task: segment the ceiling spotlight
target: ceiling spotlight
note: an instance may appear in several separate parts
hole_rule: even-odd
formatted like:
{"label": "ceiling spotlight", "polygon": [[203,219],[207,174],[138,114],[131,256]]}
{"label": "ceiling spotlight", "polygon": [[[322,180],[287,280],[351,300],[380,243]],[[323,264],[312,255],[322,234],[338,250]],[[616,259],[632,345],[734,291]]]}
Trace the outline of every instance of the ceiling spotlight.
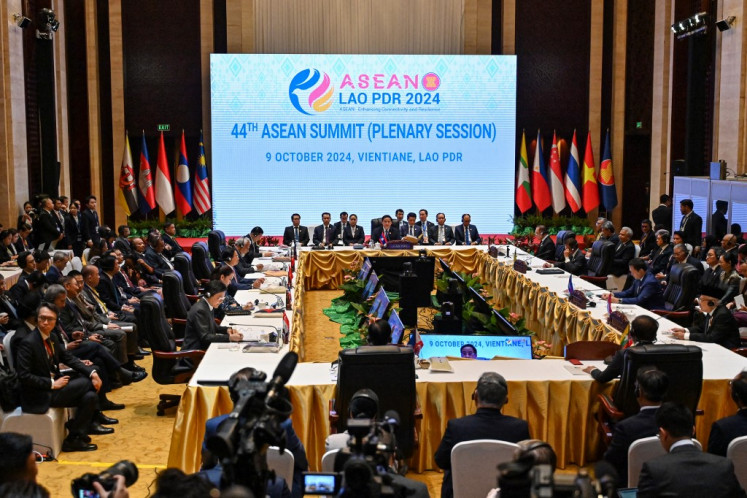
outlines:
{"label": "ceiling spotlight", "polygon": [[708,25],[708,14],[705,12],[700,12],[688,18],[671,25],[671,30],[677,39],[680,40],[698,34],[703,34],[707,31]]}
{"label": "ceiling spotlight", "polygon": [[28,18],[19,13],[14,13],[13,15],[13,19],[16,25],[22,29],[26,28],[31,22],[31,19]]}
{"label": "ceiling spotlight", "polygon": [[49,40],[53,39],[53,35],[59,28],[60,23],[56,18],[55,12],[48,8],[44,8],[39,12],[38,21],[39,29],[37,29],[36,36],[40,39]]}
{"label": "ceiling spotlight", "polygon": [[726,18],[718,21],[716,23],[717,28],[722,32],[731,29],[735,25],[736,21],[736,16],[730,16]]}

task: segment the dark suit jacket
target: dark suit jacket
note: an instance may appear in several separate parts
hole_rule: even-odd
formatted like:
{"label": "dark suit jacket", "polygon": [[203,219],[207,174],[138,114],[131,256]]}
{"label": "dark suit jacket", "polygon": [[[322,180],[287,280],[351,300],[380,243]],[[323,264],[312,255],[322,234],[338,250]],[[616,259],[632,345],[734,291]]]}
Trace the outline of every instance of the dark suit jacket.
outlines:
{"label": "dark suit jacket", "polygon": [[[465,233],[464,226],[465,225],[461,224],[454,228],[454,234],[456,245],[465,245]],[[475,240],[476,241],[480,242],[478,230],[475,226],[470,224],[469,227],[469,232],[470,244],[474,244]]]}
{"label": "dark suit jacket", "polygon": [[702,276],[704,272],[704,267],[702,262],[696,258],[692,256],[688,256],[686,263],[691,265],[695,267],[699,274],[699,278],[702,278]]}
{"label": "dark suit jacket", "polygon": [[479,439],[490,439],[516,443],[522,440],[530,438],[527,422],[517,418],[503,415],[499,410],[488,408],[479,408],[475,414],[455,419],[449,420],[440,444],[435,454],[435,460],[438,466],[445,470],[441,493],[442,498],[449,498],[453,496],[451,469],[451,452],[454,446],[461,442]]}
{"label": "dark suit jacket", "polygon": [[654,230],[663,229],[669,230],[671,233],[673,212],[671,206],[662,205],[660,205],[652,211],[652,217],[654,224]]}
{"label": "dark suit jacket", "polygon": [[20,343],[31,333],[34,329],[29,328],[25,322],[21,322],[21,324],[15,329],[15,333],[12,337],[10,341],[10,353],[12,356],[14,366],[17,364],[17,357]]}
{"label": "dark suit jacket", "polygon": [[[313,237],[312,241],[314,245],[323,245],[325,241],[324,229],[324,225],[319,225],[314,228]],[[337,237],[337,233],[334,225],[329,225],[328,233],[329,244],[334,244]]]}
{"label": "dark suit jacket", "polygon": [[[375,243],[379,242],[383,232],[383,226],[378,226],[373,229],[371,236],[371,240]],[[389,230],[389,234],[388,241],[401,240],[400,234],[397,228],[396,228],[393,223]]]}
{"label": "dark suit jacket", "polygon": [[[291,245],[293,242],[295,237],[294,234],[294,228],[291,224],[291,226],[285,227],[283,237],[283,245]],[[306,226],[299,225],[299,240],[300,244],[304,246],[307,245],[310,239],[308,229]]]}
{"label": "dark suit jacket", "polygon": [[123,237],[118,237],[114,242],[114,249],[119,249],[123,256],[126,256],[132,253],[132,246],[127,238]]}
{"label": "dark suit jacket", "polygon": [[650,265],[652,273],[655,275],[659,273],[665,273],[668,265],[669,261],[673,254],[673,248],[671,244],[668,244],[663,250],[658,247],[651,256],[651,260]]}
{"label": "dark suit jacket", "polygon": [[6,330],[14,330],[21,326],[23,322],[20,318],[18,309],[12,301],[8,295],[7,300],[4,298],[0,298],[0,312],[8,313],[9,319],[8,323],[4,326]]}
{"label": "dark suit jacket", "polygon": [[17,241],[13,244],[16,250],[19,254],[24,251],[33,250],[30,240],[26,239],[25,242],[23,238],[19,237]]}
{"label": "dark suit jacket", "polygon": [[658,432],[658,426],[655,419],[657,408],[651,407],[642,410],[638,413],[615,424],[613,436],[609,446],[604,454],[603,459],[611,463],[616,469],[621,482],[624,482],[627,477],[628,471],[628,451],[631,444],[637,440],[648,437],[656,436]]}
{"label": "dark suit jacket", "polygon": [[702,227],[703,223],[701,217],[693,211],[685,220],[684,216],[679,229],[683,232],[683,239],[685,243],[690,244],[694,247],[700,246],[702,239]]}
{"label": "dark suit jacket", "polygon": [[711,320],[701,320],[688,329],[691,332],[689,337],[691,341],[716,343],[728,349],[737,348],[740,344],[740,336],[737,323],[732,314],[725,306],[720,305],[715,308],[712,314]]}
{"label": "dark suit jacket", "polygon": [[45,249],[48,249],[50,244],[58,239],[60,234],[54,215],[45,210],[41,210],[39,215],[34,222],[34,229],[35,239],[37,246],[44,245]]}
{"label": "dark suit jacket", "polygon": [[[112,277],[112,281],[117,288],[122,290],[128,297],[140,297],[143,293],[136,287],[131,287],[121,271]],[[137,286],[137,283],[131,281],[133,285]]]}
{"label": "dark suit jacket", "polygon": [[587,268],[587,260],[584,254],[581,250],[577,249],[571,256],[568,262],[564,261],[555,264],[555,266],[560,268],[574,275],[579,275],[586,274]]}
{"label": "dark suit jacket", "polygon": [[721,240],[726,233],[728,233],[728,229],[727,220],[725,216],[721,211],[717,210],[712,215],[712,231],[713,235],[718,239],[716,240]]}
{"label": "dark suit jacket", "polygon": [[[618,349],[613,356],[611,361],[604,371],[597,369],[592,370],[591,375],[595,380],[601,383],[606,383],[619,376],[622,372],[624,360],[624,355],[627,349]],[[635,345],[649,345],[653,343],[645,341],[641,341],[634,344]]]}
{"label": "dark suit jacket", "polygon": [[[449,245],[454,243],[454,235],[452,227],[448,225],[444,224],[444,244]],[[430,229],[429,234],[430,244],[435,244],[438,242],[439,228],[439,224],[434,224]]]}
{"label": "dark suit jacket", "polygon": [[162,238],[165,244],[171,246],[171,250],[164,250],[164,254],[168,257],[167,258],[171,259],[177,254],[185,251],[176,240],[166,233],[162,233]]}
{"label": "dark suit jacket", "polygon": [[713,423],[710,434],[707,451],[712,454],[726,456],[727,449],[730,442],[739,437],[747,435],[747,410],[741,409],[735,415],[718,420]]}
{"label": "dark suit jacket", "polygon": [[700,285],[701,287],[709,285],[712,286],[718,286],[720,282],[720,276],[723,271],[721,267],[717,265],[714,270],[709,267],[704,269],[704,272],[700,280]]}
{"label": "dark suit jacket", "polygon": [[98,233],[99,221],[98,213],[87,209],[81,212],[81,234],[83,242],[86,243],[90,240],[92,241],[95,247],[97,247],[100,241],[100,237]]}
{"label": "dark suit jacket", "polygon": [[363,244],[365,241],[365,233],[363,228],[359,225],[355,225],[355,234],[353,234],[353,227],[349,225],[343,231],[343,245],[358,244]]}
{"label": "dark suit jacket", "polygon": [[651,231],[647,234],[643,234],[641,239],[639,245],[641,249],[638,257],[643,257],[650,254],[658,247],[656,243],[656,237],[655,232]]}
{"label": "dark suit jacket", "polygon": [[63,363],[87,378],[91,375],[92,369],[84,365],[81,361],[66,350],[53,334],[49,337],[53,346],[53,358],[49,360],[41,334],[36,328],[24,338],[18,345],[17,359],[15,366],[22,387],[21,394],[21,402],[22,410],[28,413],[43,414],[50,408],[52,389],[51,372],[56,379],[60,376],[59,363]]}
{"label": "dark suit jacket", "polygon": [[227,327],[219,327],[215,322],[213,313],[210,309],[209,305],[205,299],[201,298],[193,304],[188,313],[183,346],[182,350],[206,350],[212,342],[229,342],[229,338],[227,334]]}
{"label": "dark suit jacket", "polygon": [[695,497],[735,497],[746,496],[735,476],[733,463],[726,458],[703,452],[693,445],[675,447],[667,454],[650,460],[644,463],[640,475],[637,494],[639,498],[666,496]]}
{"label": "dark suit jacket", "polygon": [[663,289],[661,284],[652,273],[647,272],[642,280],[634,280],[632,285],[628,289],[614,293],[615,297],[620,298],[623,304],[634,304],[649,310],[658,309],[663,309],[665,304],[663,294]]}
{"label": "dark suit jacket", "polygon": [[19,279],[7,292],[8,297],[13,303],[17,308],[22,301],[24,297],[30,290],[28,285],[25,280],[26,279]]}
{"label": "dark suit jacket", "polygon": [[63,275],[54,265],[50,265],[50,266],[45,275],[46,280],[50,284],[56,284]]}
{"label": "dark suit jacket", "polygon": [[549,235],[540,242],[536,255],[534,255],[538,258],[544,260],[554,260],[556,247],[550,236]]}
{"label": "dark suit jacket", "polygon": [[82,238],[82,219],[80,213],[75,217],[68,213],[66,218],[65,233],[65,237],[68,244],[72,246],[75,256],[81,256],[85,244]]}
{"label": "dark suit jacket", "polygon": [[[416,224],[414,226],[413,224],[413,229],[414,237],[419,238],[422,234],[422,228]],[[403,237],[410,234],[410,229],[409,224],[406,224],[405,228],[404,226],[404,231],[400,231],[400,236]]]}
{"label": "dark suit jacket", "polygon": [[65,307],[61,309],[58,316],[58,320],[63,329],[70,334],[76,331],[83,331],[88,335],[89,333],[85,321],[72,300],[66,298],[66,303]]}
{"label": "dark suit jacket", "polygon": [[613,260],[611,269],[611,273],[616,276],[621,276],[629,273],[628,263],[635,255],[635,246],[631,240],[626,243],[618,243],[613,254]]}
{"label": "dark suit jacket", "polygon": [[102,270],[100,273],[100,279],[99,284],[96,288],[100,298],[104,301],[110,311],[120,311],[123,304],[120,299],[119,291],[110,276]]}
{"label": "dark suit jacket", "polygon": [[349,226],[349,222],[346,223],[344,228],[341,223],[342,222],[338,221],[334,223],[336,239],[335,237],[335,243],[340,244],[344,243],[343,242],[343,229],[348,227]]}
{"label": "dark suit jacket", "polygon": [[157,252],[153,248],[149,246],[145,252],[145,260],[147,264],[153,268],[156,276],[161,280],[163,273],[172,269],[164,259],[163,257],[159,256]]}

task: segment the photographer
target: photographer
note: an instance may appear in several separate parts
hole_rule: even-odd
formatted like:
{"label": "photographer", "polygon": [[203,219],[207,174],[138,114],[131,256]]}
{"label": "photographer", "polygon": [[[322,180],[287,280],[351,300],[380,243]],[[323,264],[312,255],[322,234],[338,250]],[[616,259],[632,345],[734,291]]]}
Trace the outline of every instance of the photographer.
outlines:
{"label": "photographer", "polygon": [[504,497],[509,496],[530,496],[532,488],[536,486],[535,479],[539,475],[532,469],[537,469],[541,466],[548,466],[545,470],[551,476],[555,473],[557,458],[555,452],[549,444],[543,441],[535,439],[528,439],[516,443],[520,447],[515,451],[513,461],[499,465],[499,487],[490,491],[486,498],[499,498],[502,491]]}
{"label": "photographer", "polygon": [[[376,421],[379,400],[375,392],[369,389],[362,389],[353,394],[349,404],[351,419]],[[353,455],[350,450],[355,444],[350,433],[346,431],[345,433],[330,435],[325,442],[327,451],[334,449],[342,450],[336,455],[334,468],[336,472],[343,472],[348,461]],[[404,477],[396,473],[387,465],[386,474],[394,488],[403,491],[403,496],[410,496],[418,498],[430,497],[427,486],[423,483]]]}

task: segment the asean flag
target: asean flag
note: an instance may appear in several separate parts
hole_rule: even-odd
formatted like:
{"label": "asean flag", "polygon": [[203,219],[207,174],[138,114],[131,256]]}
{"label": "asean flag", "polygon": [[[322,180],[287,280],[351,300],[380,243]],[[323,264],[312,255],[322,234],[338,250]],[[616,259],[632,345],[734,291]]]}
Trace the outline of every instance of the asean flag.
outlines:
{"label": "asean flag", "polygon": [[188,163],[185,141],[184,129],[182,132],[179,160],[176,171],[176,187],[175,196],[178,209],[184,215],[188,214],[192,209],[192,193],[190,181],[190,173]]}

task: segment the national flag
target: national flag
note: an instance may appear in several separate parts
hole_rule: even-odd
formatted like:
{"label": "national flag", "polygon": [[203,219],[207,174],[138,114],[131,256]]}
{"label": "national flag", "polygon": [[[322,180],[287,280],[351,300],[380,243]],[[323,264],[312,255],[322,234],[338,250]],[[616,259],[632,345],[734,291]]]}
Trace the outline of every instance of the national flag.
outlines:
{"label": "national flag", "polygon": [[175,174],[176,186],[175,195],[176,203],[181,213],[185,215],[192,210],[192,194],[190,182],[190,175],[186,150],[184,130],[182,132],[179,160]]}
{"label": "national flag", "polygon": [[572,281],[572,274],[569,274],[568,286],[568,290],[569,294],[573,293],[574,289]]}
{"label": "national flag", "polygon": [[591,139],[591,134],[589,130],[587,138],[586,148],[583,169],[583,208],[588,213],[599,206],[599,194],[595,167]]}
{"label": "national flag", "polygon": [[612,297],[612,293],[608,293],[607,298],[607,311],[608,315],[611,315],[612,313],[612,300],[611,302]]}
{"label": "national flag", "polygon": [[140,159],[138,185],[141,196],[140,203],[140,210],[143,214],[147,214],[156,207],[155,193],[152,180],[151,169],[149,161],[147,146],[144,133],[143,131]]}
{"label": "national flag", "polygon": [[379,238],[379,243],[383,245],[385,245],[387,242],[387,238],[385,237],[385,233],[383,230]]}
{"label": "national flag", "polygon": [[555,213],[558,213],[565,208],[566,204],[564,193],[562,168],[561,167],[559,151],[555,132],[554,131],[550,159],[550,173],[549,171],[551,185],[553,209]]}
{"label": "national flag", "polygon": [[543,156],[541,143],[542,139],[539,129],[538,131],[533,165],[532,180],[532,186],[533,200],[539,211],[543,211],[551,206],[552,200],[547,180],[548,176]]}
{"label": "national flag", "polygon": [[119,182],[119,190],[118,197],[125,213],[129,216],[138,210],[138,206],[135,181],[134,176],[134,172],[129,141],[127,134],[125,134],[126,142],[121,166]]}
{"label": "national flag", "polygon": [[517,177],[516,204],[522,214],[532,207],[532,195],[528,162],[528,157],[526,144],[525,134],[523,130],[522,137],[521,146]]}
{"label": "national flag", "polygon": [[196,210],[199,214],[203,214],[211,209],[211,200],[206,162],[204,148],[203,137],[201,131],[199,146],[199,162],[195,172],[193,192],[194,206]]}
{"label": "national flag", "polygon": [[607,132],[602,160],[600,164],[599,179],[602,203],[606,211],[610,211],[614,209],[618,203],[610,149],[610,134],[608,128]]}
{"label": "national flag", "polygon": [[170,175],[164,144],[163,132],[161,132],[157,164],[155,188],[155,196],[158,204],[166,215],[175,210],[174,198],[172,188]]}
{"label": "national flag", "polygon": [[417,328],[410,334],[408,345],[413,348],[414,354],[418,354],[422,348],[424,344]]}
{"label": "national flag", "polygon": [[581,193],[581,177],[580,166],[576,135],[576,131],[574,130],[569,160],[564,179],[565,181],[565,198],[572,212],[576,213],[582,208]]}

